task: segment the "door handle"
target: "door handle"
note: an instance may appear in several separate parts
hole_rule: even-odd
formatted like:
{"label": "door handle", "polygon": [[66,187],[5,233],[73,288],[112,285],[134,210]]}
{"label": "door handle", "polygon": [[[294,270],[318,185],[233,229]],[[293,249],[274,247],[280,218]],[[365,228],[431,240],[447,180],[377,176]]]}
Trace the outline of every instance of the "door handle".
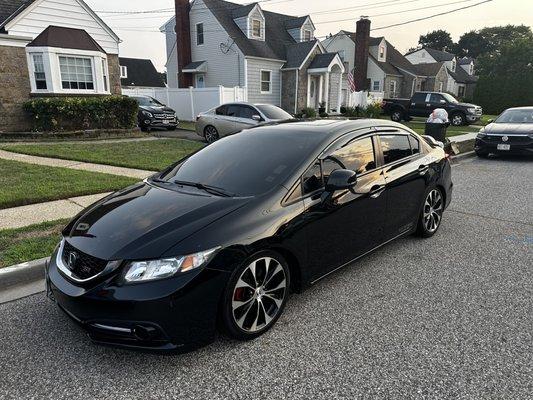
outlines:
{"label": "door handle", "polygon": [[421,176],[422,175],[423,175],[427,173],[429,169],[429,166],[427,165],[420,165],[418,169],[418,170]]}
{"label": "door handle", "polygon": [[374,199],[378,198],[384,191],[386,187],[384,186],[386,185],[376,185],[372,187],[369,193],[370,197]]}

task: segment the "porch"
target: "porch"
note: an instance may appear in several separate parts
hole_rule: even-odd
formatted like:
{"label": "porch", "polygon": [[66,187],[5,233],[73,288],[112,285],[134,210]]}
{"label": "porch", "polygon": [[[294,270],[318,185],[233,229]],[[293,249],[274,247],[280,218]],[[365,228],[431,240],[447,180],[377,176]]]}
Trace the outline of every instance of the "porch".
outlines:
{"label": "porch", "polygon": [[306,107],[317,109],[324,108],[327,113],[335,112],[339,114],[342,101],[342,82],[345,69],[342,61],[337,53],[317,54],[307,70],[307,98]]}

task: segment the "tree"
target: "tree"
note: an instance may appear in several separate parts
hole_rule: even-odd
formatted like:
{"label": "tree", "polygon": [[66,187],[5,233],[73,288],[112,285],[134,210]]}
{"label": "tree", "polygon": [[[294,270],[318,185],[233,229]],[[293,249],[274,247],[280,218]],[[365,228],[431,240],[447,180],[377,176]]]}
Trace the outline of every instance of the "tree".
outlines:
{"label": "tree", "polygon": [[518,106],[524,106],[533,104],[533,60],[533,37],[524,37],[504,44],[496,51],[482,55],[478,60],[477,70],[479,74],[479,78],[474,95],[474,102],[482,106],[485,112],[492,114],[499,114],[506,108]]}
{"label": "tree", "polygon": [[533,33],[530,27],[523,25],[507,25],[505,26],[488,27],[477,31],[471,31],[466,33],[461,36],[458,42],[455,46],[455,51],[458,55],[476,58],[484,54],[497,51],[506,45],[520,39],[533,39]]}
{"label": "tree", "polygon": [[461,57],[466,56],[473,58],[477,58],[482,54],[488,51],[489,44],[482,34],[476,31],[471,31],[462,35],[459,40],[455,47],[454,51],[456,55]]}
{"label": "tree", "polygon": [[450,34],[443,30],[436,30],[431,32],[430,32],[425,35],[421,35],[419,39],[419,44],[423,47],[431,48],[433,49],[447,51],[453,50],[454,43],[453,42]]}

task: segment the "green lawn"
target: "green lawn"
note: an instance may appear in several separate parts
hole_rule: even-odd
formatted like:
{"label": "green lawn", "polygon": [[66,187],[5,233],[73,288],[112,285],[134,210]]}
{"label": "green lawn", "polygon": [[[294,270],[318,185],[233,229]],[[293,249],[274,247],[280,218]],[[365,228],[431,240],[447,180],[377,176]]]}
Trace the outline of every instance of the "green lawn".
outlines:
{"label": "green lawn", "polygon": [[43,166],[0,159],[0,209],[61,199],[70,197],[86,195],[118,190],[136,182],[136,179],[101,173],[73,170],[64,168]]}
{"label": "green lawn", "polygon": [[60,220],[58,221],[53,221],[22,228],[14,229],[0,230],[0,268],[9,266],[50,256],[60,239],[60,233],[62,229],[68,222],[68,220]]}
{"label": "green lawn", "polygon": [[14,144],[8,144],[1,146],[2,149],[19,153],[72,160],[149,170],[158,171],[164,168],[203,146],[200,142],[180,139],[165,139],[163,140],[137,141],[106,143],[66,143],[18,145]]}
{"label": "green lawn", "polygon": [[488,124],[488,120],[494,120],[499,116],[497,115],[483,115],[480,120],[479,125],[483,125],[484,126]]}
{"label": "green lawn", "polygon": [[[461,126],[457,127],[455,126],[451,126],[447,128],[447,137],[451,137],[468,133],[475,132],[479,132],[480,127],[468,126]],[[415,120],[408,122],[403,122],[401,123],[412,129],[416,132],[420,134],[424,134],[425,126],[423,121],[416,121]]]}
{"label": "green lawn", "polygon": [[189,121],[179,121],[178,129],[179,128],[181,129],[195,131],[195,122]]}

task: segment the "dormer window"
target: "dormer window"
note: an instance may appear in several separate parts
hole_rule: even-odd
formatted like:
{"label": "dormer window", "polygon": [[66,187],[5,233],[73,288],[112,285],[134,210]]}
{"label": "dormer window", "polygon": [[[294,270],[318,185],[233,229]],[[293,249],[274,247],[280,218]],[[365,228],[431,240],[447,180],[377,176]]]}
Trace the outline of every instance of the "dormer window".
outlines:
{"label": "dormer window", "polygon": [[474,73],[474,65],[471,63],[469,67],[469,75],[473,75]]}
{"label": "dormer window", "polygon": [[262,36],[262,21],[258,19],[253,19],[252,22],[252,37],[257,38],[261,38]]}
{"label": "dormer window", "polygon": [[454,72],[456,71],[456,61],[454,58],[452,61],[452,65],[451,69],[453,73]]}
{"label": "dormer window", "polygon": [[198,46],[205,44],[204,43],[204,25],[203,23],[200,23],[196,24],[196,42]]}
{"label": "dormer window", "polygon": [[379,48],[379,57],[378,57],[380,61],[383,61],[385,58],[385,46],[381,45]]}
{"label": "dormer window", "polygon": [[303,41],[311,41],[312,37],[312,33],[311,30],[304,30],[303,37]]}

